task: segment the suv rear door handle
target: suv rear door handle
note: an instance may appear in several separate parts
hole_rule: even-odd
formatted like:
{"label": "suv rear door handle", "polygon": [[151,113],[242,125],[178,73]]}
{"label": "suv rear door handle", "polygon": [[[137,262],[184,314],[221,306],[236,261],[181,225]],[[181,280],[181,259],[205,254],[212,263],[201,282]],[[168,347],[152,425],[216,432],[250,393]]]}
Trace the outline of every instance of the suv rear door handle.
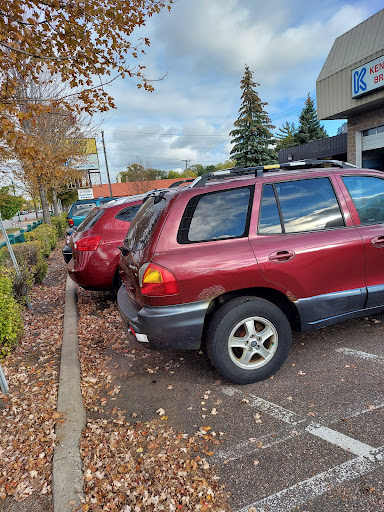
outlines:
{"label": "suv rear door handle", "polygon": [[371,242],[372,246],[379,248],[384,247],[384,235],[376,237],[372,239],[371,238]]}
{"label": "suv rear door handle", "polygon": [[295,256],[295,252],[293,251],[280,251],[272,253],[269,256],[269,260],[272,262],[284,262],[292,260]]}

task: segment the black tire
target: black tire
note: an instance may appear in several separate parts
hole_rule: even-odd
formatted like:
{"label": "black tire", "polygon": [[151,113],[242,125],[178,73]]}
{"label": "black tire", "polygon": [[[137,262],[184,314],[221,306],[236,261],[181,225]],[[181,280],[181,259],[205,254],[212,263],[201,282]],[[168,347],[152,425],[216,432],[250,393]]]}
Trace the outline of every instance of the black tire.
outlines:
{"label": "black tire", "polygon": [[284,363],[289,353],[292,341],[292,333],[288,319],[277,306],[266,300],[253,297],[239,297],[224,304],[212,317],[207,334],[207,352],[210,360],[219,373],[232,382],[239,384],[247,384],[267,379],[277,371]]}
{"label": "black tire", "polygon": [[117,293],[122,284],[122,280],[119,273],[119,266],[118,266],[112,281],[112,292],[117,295]]}

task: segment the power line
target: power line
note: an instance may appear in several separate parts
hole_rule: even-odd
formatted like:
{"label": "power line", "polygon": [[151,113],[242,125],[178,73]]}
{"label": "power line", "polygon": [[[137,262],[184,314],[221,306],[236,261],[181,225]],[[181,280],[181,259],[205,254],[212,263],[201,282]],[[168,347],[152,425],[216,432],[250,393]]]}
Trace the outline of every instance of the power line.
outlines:
{"label": "power line", "polygon": [[105,132],[116,133],[128,134],[141,136],[142,135],[160,136],[165,137],[171,136],[180,137],[229,137],[228,133],[227,135],[221,134],[216,135],[210,134],[173,134],[161,132],[137,132],[117,130],[104,130]]}

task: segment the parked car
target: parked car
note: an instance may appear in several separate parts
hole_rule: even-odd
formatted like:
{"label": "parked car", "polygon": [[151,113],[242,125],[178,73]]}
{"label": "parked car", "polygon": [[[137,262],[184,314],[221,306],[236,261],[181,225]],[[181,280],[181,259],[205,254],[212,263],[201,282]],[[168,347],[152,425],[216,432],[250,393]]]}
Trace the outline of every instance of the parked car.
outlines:
{"label": "parked car", "polygon": [[210,361],[224,377],[241,385],[268,378],[282,366],[290,350],[292,330],[307,331],[371,313],[384,310],[384,173],[338,162],[307,161],[284,164],[278,169],[257,168],[223,170],[197,178],[192,185],[153,193],[133,221],[123,243],[120,265],[123,284],[118,293],[118,303],[121,316],[130,333],[136,340],[156,349],[199,349],[204,342]]}
{"label": "parked car", "polygon": [[77,227],[87,216],[91,212],[95,206],[106,204],[115,199],[114,197],[108,197],[106,198],[101,198],[85,200],[79,200],[72,204],[69,210],[67,218],[70,227]]}
{"label": "parked car", "polygon": [[109,290],[116,289],[120,283],[118,268],[120,256],[119,248],[132,220],[142,204],[144,195],[116,200],[103,206],[93,207],[92,211],[70,236],[69,245],[72,257],[68,265],[68,272],[73,281],[85,289],[94,290]]}

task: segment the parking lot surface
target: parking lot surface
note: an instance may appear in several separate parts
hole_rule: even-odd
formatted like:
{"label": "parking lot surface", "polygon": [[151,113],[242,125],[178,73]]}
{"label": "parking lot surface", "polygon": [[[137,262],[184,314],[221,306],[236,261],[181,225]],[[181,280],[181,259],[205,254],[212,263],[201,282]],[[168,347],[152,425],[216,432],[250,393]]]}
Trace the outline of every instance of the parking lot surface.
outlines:
{"label": "parking lot surface", "polygon": [[384,362],[384,314],[350,321],[310,333],[296,335],[288,361],[276,375],[266,381],[245,386],[234,385],[223,380],[210,364],[203,352],[153,352],[130,342],[125,348],[110,346],[105,353],[110,356],[109,369],[121,392],[113,399],[115,406],[125,411],[127,419],[146,421],[165,414],[170,427],[189,434],[209,432],[205,455],[231,493],[230,503],[235,512],[291,511],[296,510],[305,512],[352,510],[362,512],[382,511],[384,507],[384,434],[383,418],[384,398],[383,376]]}

